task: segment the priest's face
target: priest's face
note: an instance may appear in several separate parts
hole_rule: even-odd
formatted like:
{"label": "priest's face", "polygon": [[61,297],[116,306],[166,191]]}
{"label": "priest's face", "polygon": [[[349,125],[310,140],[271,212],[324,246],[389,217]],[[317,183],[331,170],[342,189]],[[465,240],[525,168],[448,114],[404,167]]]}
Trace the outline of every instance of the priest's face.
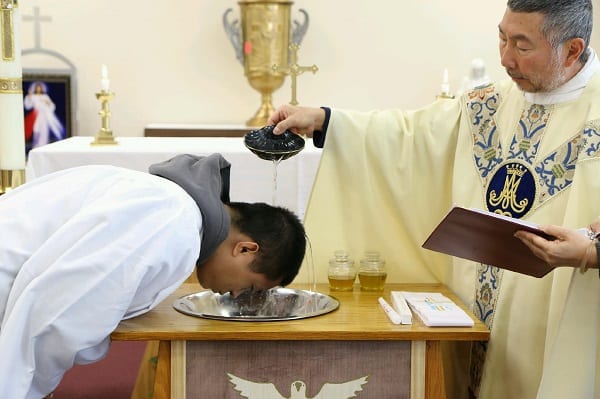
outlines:
{"label": "priest's face", "polygon": [[258,245],[250,241],[240,241],[233,243],[229,237],[225,242],[220,245],[215,252],[205,263],[198,265],[196,271],[199,282],[203,287],[222,294],[229,293],[234,297],[236,297],[246,290],[265,290],[276,286],[280,284],[281,280],[271,280],[263,274],[255,272],[251,268],[251,263],[255,261]]}
{"label": "priest's face", "polygon": [[541,31],[543,17],[542,13],[535,13],[513,12],[508,9],[499,25],[499,45],[501,61],[508,74],[522,91],[534,93],[539,92],[549,92],[560,86],[568,80],[566,65],[567,44],[560,44],[557,48],[553,48]]}

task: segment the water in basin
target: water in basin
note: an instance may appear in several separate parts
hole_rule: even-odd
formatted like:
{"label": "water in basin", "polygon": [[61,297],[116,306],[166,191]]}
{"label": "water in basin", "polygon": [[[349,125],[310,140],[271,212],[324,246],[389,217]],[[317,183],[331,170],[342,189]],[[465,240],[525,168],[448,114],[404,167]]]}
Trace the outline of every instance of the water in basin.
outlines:
{"label": "water in basin", "polygon": [[334,311],[339,307],[339,301],[327,295],[312,291],[278,287],[267,290],[261,291],[247,291],[234,298],[228,293],[220,295],[209,290],[205,290],[178,298],[173,305],[176,310],[187,315],[211,319],[239,321],[271,321],[300,319],[318,316]]}

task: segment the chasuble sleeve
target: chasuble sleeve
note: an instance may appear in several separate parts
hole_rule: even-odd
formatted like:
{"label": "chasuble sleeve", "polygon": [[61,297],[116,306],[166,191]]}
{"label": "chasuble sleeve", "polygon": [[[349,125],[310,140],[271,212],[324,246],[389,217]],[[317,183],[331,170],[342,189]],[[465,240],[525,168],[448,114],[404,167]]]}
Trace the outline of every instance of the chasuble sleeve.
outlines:
{"label": "chasuble sleeve", "polygon": [[[389,281],[435,282],[439,280],[419,246],[451,203],[450,191],[454,177],[452,166],[462,147],[469,144],[462,141],[459,132],[462,127],[462,99],[439,101],[416,111],[384,110],[361,112],[332,109],[322,156],[308,206],[305,221],[308,236],[317,243],[313,249],[316,265],[326,265],[334,250],[349,249],[355,257],[360,257],[365,250],[378,250],[387,257]],[[326,281],[326,268],[319,268],[317,277],[319,281]],[[440,258],[440,262],[449,262]]]}

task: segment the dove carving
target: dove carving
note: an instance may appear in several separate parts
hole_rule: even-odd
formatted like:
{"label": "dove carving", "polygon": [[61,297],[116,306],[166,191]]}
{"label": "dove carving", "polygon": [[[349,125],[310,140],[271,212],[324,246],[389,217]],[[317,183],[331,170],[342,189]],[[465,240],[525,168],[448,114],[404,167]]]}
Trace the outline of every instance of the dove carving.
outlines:
{"label": "dove carving", "polygon": [[276,388],[274,384],[270,383],[257,382],[244,379],[227,372],[229,380],[235,391],[239,392],[240,396],[249,399],[349,399],[357,397],[357,393],[362,391],[362,387],[367,383],[368,376],[361,377],[353,380],[341,383],[325,383],[317,395],[311,398],[306,398],[306,386],[305,382],[298,380],[291,383],[289,396],[282,395]]}

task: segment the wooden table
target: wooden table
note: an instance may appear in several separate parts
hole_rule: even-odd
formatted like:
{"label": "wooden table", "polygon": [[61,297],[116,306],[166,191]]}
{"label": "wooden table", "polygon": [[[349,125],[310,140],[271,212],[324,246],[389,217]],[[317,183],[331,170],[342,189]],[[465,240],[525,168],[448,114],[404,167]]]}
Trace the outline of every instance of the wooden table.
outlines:
{"label": "wooden table", "polygon": [[[356,286],[352,292],[330,292],[327,285],[317,285],[317,291],[334,297],[340,301],[340,308],[330,313],[312,318],[298,320],[267,322],[223,321],[198,318],[179,313],[171,306],[176,298],[199,291],[199,285],[185,284],[149,313],[133,319],[122,321],[112,335],[113,340],[160,340],[159,358],[155,383],[155,397],[176,399],[188,397],[199,397],[197,393],[192,396],[185,388],[190,382],[186,375],[186,361],[195,345],[200,345],[200,355],[211,353],[210,358],[204,360],[211,367],[218,367],[219,362],[227,361],[232,354],[223,355],[224,360],[213,351],[234,347],[237,352],[252,346],[261,353],[259,357],[264,359],[271,351],[286,356],[285,348],[298,346],[307,357],[312,349],[324,354],[354,351],[359,358],[372,352],[368,345],[374,344],[392,356],[393,366],[398,369],[398,376],[393,378],[402,381],[402,375],[408,375],[409,393],[393,397],[422,398],[445,398],[444,379],[440,341],[485,341],[489,339],[489,330],[468,311],[454,294],[441,284],[389,284],[383,292],[361,292]],[[389,301],[391,290],[400,290],[426,292],[441,292],[461,306],[475,321],[474,327],[427,327],[414,315],[412,325],[395,325],[391,323],[378,304],[377,300],[380,295]],[[409,360],[403,362],[394,358],[397,354],[399,359],[403,347],[407,347]],[[299,284],[290,287],[308,289],[309,285]],[[251,374],[254,367],[246,365],[244,371]],[[288,398],[288,392],[280,387],[279,391]],[[230,386],[232,397],[240,397]],[[240,361],[231,361],[237,365],[239,374]],[[376,377],[373,372],[369,380],[373,382]],[[268,366],[255,366],[270,370]],[[334,364],[334,356],[328,358]],[[269,351],[269,345],[273,345],[274,349]],[[277,370],[287,367],[277,366]],[[349,369],[361,367],[341,367]],[[366,397],[376,397],[365,393]],[[236,365],[228,364],[229,369]],[[403,367],[410,369],[402,371]]]}

